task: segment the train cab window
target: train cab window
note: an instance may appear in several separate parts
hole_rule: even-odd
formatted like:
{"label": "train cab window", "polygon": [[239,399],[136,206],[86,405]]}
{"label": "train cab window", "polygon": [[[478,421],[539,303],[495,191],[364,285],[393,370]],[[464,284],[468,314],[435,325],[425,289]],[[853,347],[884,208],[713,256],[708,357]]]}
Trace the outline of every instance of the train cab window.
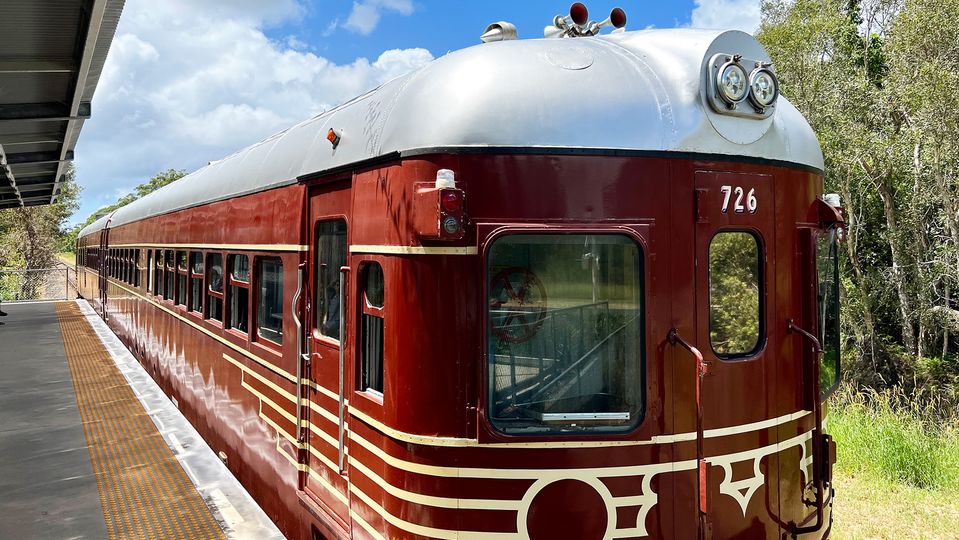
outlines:
{"label": "train cab window", "polygon": [[155,264],[153,293],[158,296],[162,296],[163,280],[163,252],[159,250],[155,250],[154,253],[154,266]]}
{"label": "train cab window", "polygon": [[360,339],[361,353],[360,380],[359,391],[369,391],[382,395],[384,391],[384,302],[385,292],[384,275],[381,265],[376,262],[365,263],[361,270],[361,280],[363,287],[361,341]]}
{"label": "train cab window", "polygon": [[164,280],[165,284],[163,292],[163,298],[166,300],[170,300],[174,298],[174,292],[175,276],[176,272],[174,256],[174,251],[170,250],[165,250],[165,257]]}
{"label": "train cab window", "polygon": [[709,318],[710,341],[714,352],[722,359],[734,359],[753,355],[761,348],[763,327],[761,314],[762,306],[762,260],[759,240],[753,233],[740,231],[724,231],[716,234],[711,241],[709,249]]}
{"label": "train cab window", "polygon": [[211,253],[207,255],[206,265],[207,279],[207,303],[206,307],[205,318],[223,322],[224,293],[224,279],[223,258],[221,254],[217,253]]}
{"label": "train cab window", "polygon": [[258,287],[257,308],[257,336],[278,344],[283,343],[283,266],[281,260],[277,258],[266,258],[257,260],[257,271],[256,278]]}
{"label": "train cab window", "polygon": [[314,326],[322,335],[338,340],[340,331],[339,308],[340,268],[346,265],[347,247],[347,227],[345,222],[341,220],[318,222],[316,238],[316,257],[314,275],[314,289],[316,293]]}
{"label": "train cab window", "polygon": [[154,289],[154,278],[155,272],[153,258],[153,250],[147,250],[147,259],[146,263],[147,273],[147,282],[146,286],[148,292],[152,292]]}
{"label": "train cab window", "polygon": [[228,314],[229,320],[229,327],[248,334],[249,304],[249,264],[247,255],[232,255],[230,259],[230,269],[228,285],[229,310]]}
{"label": "train cab window", "polygon": [[502,237],[494,242],[488,254],[487,409],[491,423],[501,432],[517,435],[627,432],[638,425],[644,413],[643,258],[639,245],[627,236],[611,234],[527,234]]}
{"label": "train cab window", "polygon": [[822,231],[817,238],[818,310],[820,340],[823,351],[820,370],[821,391],[826,395],[837,386],[840,378],[840,344],[839,321],[840,312],[839,295],[839,269],[838,262],[837,229],[833,227],[827,231]]}
{"label": "train cab window", "polygon": [[175,303],[179,305],[186,305],[187,295],[188,270],[187,259],[187,255],[185,251],[176,251],[177,269],[176,300]]}
{"label": "train cab window", "polygon": [[203,288],[203,279],[204,273],[203,254],[198,252],[190,252],[190,284],[189,299],[190,311],[199,313],[202,312],[202,305],[204,293]]}

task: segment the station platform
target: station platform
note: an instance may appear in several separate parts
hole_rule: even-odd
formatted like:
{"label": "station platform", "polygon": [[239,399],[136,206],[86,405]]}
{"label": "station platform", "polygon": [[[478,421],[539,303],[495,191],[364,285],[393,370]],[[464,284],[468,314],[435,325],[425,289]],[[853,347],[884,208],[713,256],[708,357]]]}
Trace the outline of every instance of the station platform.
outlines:
{"label": "station platform", "polygon": [[0,539],[142,538],[157,539],[283,538],[275,526],[124,346],[84,301],[48,303],[2,304],[8,315],[0,320]]}

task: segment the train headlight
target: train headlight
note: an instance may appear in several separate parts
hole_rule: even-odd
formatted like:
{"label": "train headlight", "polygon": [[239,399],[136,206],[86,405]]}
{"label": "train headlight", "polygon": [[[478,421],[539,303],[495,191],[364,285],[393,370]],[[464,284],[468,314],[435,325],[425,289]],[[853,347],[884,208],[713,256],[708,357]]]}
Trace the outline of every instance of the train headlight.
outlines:
{"label": "train headlight", "polygon": [[731,105],[741,102],[747,95],[749,89],[747,85],[748,79],[746,72],[738,63],[731,61],[725,64],[720,70],[720,76],[717,82],[718,90],[720,95],[724,101]]}
{"label": "train headlight", "polygon": [[749,92],[750,98],[753,104],[760,109],[764,109],[774,104],[778,97],[779,93],[778,81],[773,73],[765,68],[761,67],[756,69],[750,74],[749,81]]}

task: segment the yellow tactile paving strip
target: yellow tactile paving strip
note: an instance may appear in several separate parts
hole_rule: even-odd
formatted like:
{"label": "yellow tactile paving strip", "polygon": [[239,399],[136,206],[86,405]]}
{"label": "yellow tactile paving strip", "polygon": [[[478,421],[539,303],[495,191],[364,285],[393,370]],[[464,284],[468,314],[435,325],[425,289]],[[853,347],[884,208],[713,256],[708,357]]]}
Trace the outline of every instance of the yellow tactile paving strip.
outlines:
{"label": "yellow tactile paving strip", "polygon": [[72,302],[61,302],[56,308],[80,413],[110,539],[204,539],[225,538],[224,533],[149,417],[77,305]]}

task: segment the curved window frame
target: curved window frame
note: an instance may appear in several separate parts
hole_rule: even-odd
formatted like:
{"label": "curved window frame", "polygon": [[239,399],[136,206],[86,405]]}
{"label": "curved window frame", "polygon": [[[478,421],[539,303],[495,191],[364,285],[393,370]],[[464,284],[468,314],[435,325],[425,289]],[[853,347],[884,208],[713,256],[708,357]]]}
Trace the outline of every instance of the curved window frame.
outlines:
{"label": "curved window frame", "polygon": [[[707,286],[707,311],[708,321],[707,334],[709,338],[710,351],[718,358],[723,361],[744,361],[754,358],[764,351],[768,340],[766,320],[766,296],[767,292],[766,281],[767,274],[766,263],[766,246],[761,232],[755,229],[747,228],[723,228],[714,232],[710,239],[706,254]],[[712,271],[710,259],[711,250],[713,242],[717,236],[724,233],[743,233],[751,235],[757,244],[758,264],[758,281],[760,288],[758,303],[758,334],[756,344],[749,352],[726,354],[717,352],[713,346],[712,335],[712,292],[711,287]]]}
{"label": "curved window frame", "polygon": [[648,251],[645,240],[636,231],[625,228],[596,228],[586,226],[552,230],[517,228],[508,228],[494,232],[487,237],[482,253],[483,277],[481,298],[488,298],[490,291],[490,254],[498,241],[517,236],[619,236],[634,244],[637,250],[638,270],[639,314],[638,331],[640,336],[636,369],[639,375],[636,381],[638,409],[634,419],[621,429],[565,431],[558,429],[545,429],[541,431],[520,433],[506,431],[496,424],[490,411],[493,389],[491,384],[489,355],[490,347],[490,313],[488,307],[483,308],[483,359],[481,396],[482,422],[498,437],[517,440],[561,440],[611,438],[627,440],[643,429],[649,413],[647,381],[648,377],[647,350],[649,342],[647,307],[648,285]]}
{"label": "curved window frame", "polygon": [[[814,272],[816,287],[816,317],[817,333],[823,353],[820,359],[820,391],[822,399],[826,399],[836,391],[842,378],[841,334],[840,319],[841,313],[839,253],[839,231],[834,227],[830,229],[820,229],[813,234]],[[831,343],[827,343],[826,330],[822,314],[822,292],[820,288],[823,283],[819,267],[820,243],[824,239],[828,239],[830,252],[829,259],[833,280],[830,284],[833,289],[834,305],[829,307],[836,310],[833,314],[836,322],[834,330],[835,334]],[[822,372],[826,358],[826,352],[831,345],[836,351],[836,361],[834,381],[827,387],[822,386]]]}

